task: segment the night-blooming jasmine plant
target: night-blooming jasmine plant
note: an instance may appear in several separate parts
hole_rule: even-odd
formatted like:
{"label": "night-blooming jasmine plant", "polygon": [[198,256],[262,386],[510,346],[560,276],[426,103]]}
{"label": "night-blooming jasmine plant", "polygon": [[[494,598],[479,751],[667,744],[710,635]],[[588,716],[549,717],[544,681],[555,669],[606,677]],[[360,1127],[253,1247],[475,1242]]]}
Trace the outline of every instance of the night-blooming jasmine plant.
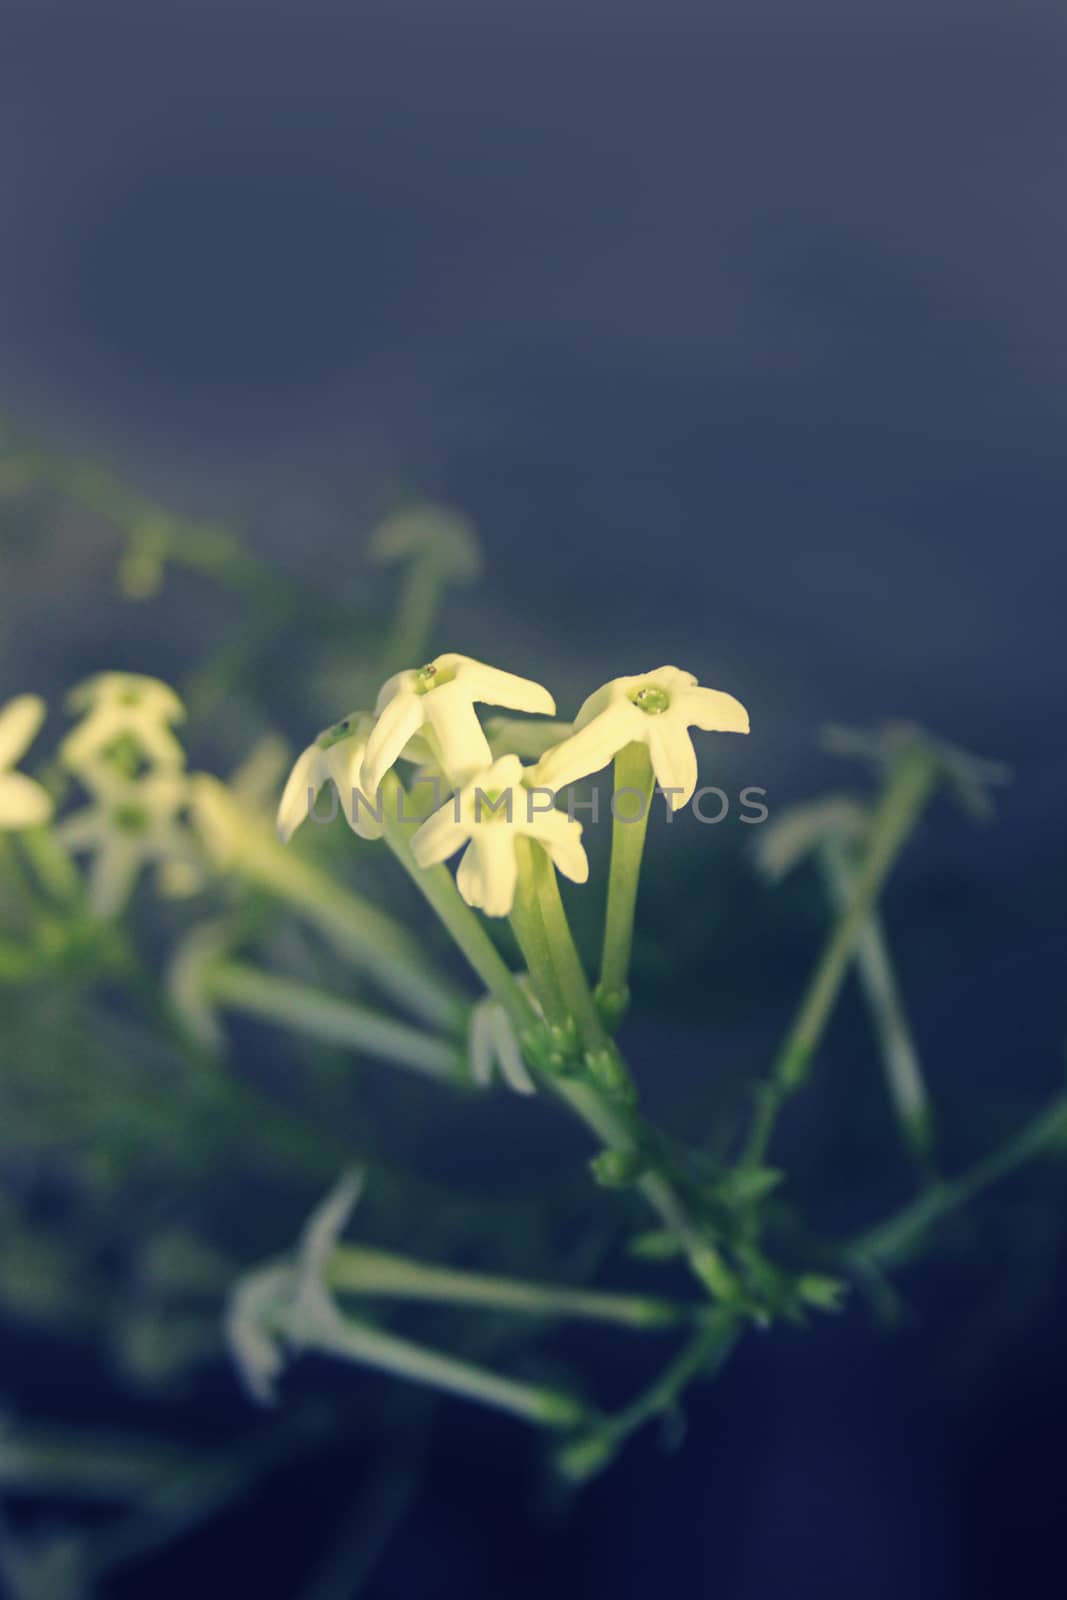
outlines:
{"label": "night-blooming jasmine plant", "polygon": [[512,910],[519,873],[517,841],[527,837],[541,844],[558,870],[573,881],[583,883],[588,879],[588,861],[581,840],[581,825],[555,809],[551,793],[529,789],[524,782],[524,770],[517,755],[503,756],[476,776],[420,826],[411,843],[417,864],[424,867],[445,861],[466,844],[455,882],[467,905],[481,908],[488,916],[505,916]]}
{"label": "night-blooming jasmine plant", "polygon": [[657,783],[676,811],[691,799],[697,785],[697,760],[689,730],[692,726],[707,731],[749,733],[749,717],[743,705],[731,695],[699,685],[694,675],[666,665],[648,673],[617,678],[602,686],[584,701],[575,720],[573,735],[547,753],[538,764],[536,782],[556,790],[602,769],[631,742],[646,746]]}
{"label": "night-blooming jasmine plant", "polygon": [[395,763],[413,736],[423,730],[438,765],[454,785],[460,785],[491,764],[492,752],[474,707],[479,702],[549,716],[555,713],[555,701],[549,692],[537,683],[453,652],[439,655],[420,669],[401,671],[387,680],[377,698],[375,724],[368,737],[361,784],[366,794],[376,794],[385,775]]}
{"label": "night-blooming jasmine plant", "polygon": [[[1067,1093],[1061,1090],[971,1167],[957,1172],[933,1138],[938,1078],[927,1091],[890,960],[896,932],[880,908],[894,862],[944,790],[981,812],[1004,771],[905,724],[831,735],[831,747],[866,764],[861,793],[797,807],[747,835],[770,876],[809,860],[823,875],[823,936],[778,1047],[742,1079],[740,1059],[714,1059],[714,1038],[680,1029],[655,1064],[628,1061],[615,1037],[627,1007],[637,890],[656,781],[675,810],[700,797],[691,729],[748,732],[744,706],[674,667],[612,680],[585,701],[575,725],[555,720],[553,696],[538,684],[453,653],[399,673],[430,654],[442,590],[475,574],[477,552],[465,524],[417,507],[379,529],[374,553],[396,565],[397,614],[370,604],[357,628],[346,604],[270,578],[225,535],[171,521],[80,468],[64,480],[98,517],[115,514],[140,562],[126,568],[127,589],[147,593],[166,558],[218,574],[260,614],[190,679],[189,701],[217,749],[228,727],[254,738],[276,668],[313,693],[337,672],[345,704],[377,707],[334,724],[301,754],[277,804],[288,756],[271,737],[226,777],[184,771],[177,694],[152,678],[104,672],[74,694],[82,720],[61,751],[90,802],[50,827],[46,792],[11,769],[44,713],[31,695],[0,714],[0,1009],[8,1027],[0,1150],[15,1174],[0,1207],[3,1307],[106,1337],[124,1372],[178,1375],[214,1355],[222,1289],[234,1285],[226,1331],[251,1394],[276,1399],[290,1362],[307,1350],[497,1409],[557,1434],[561,1472],[580,1482],[606,1467],[634,1430],[659,1421],[676,1435],[687,1387],[717,1374],[748,1330],[837,1310],[849,1282],[886,1306],[890,1271],[935,1247],[941,1226],[1008,1173],[1067,1153]],[[809,1224],[803,1171],[782,1170],[776,1119],[818,1071],[825,1036],[853,973],[864,990],[894,1106],[913,1155],[908,1202],[855,1237],[836,1233],[826,1208]],[[318,1437],[320,1407],[298,1390],[287,1419],[235,1438],[223,1472],[138,1456],[136,1440],[82,1446],[88,1499],[119,1481],[135,1510],[106,1520],[84,1571],[111,1589],[109,1567],[193,1521]],[[645,1385],[617,1405],[594,1371],[573,1386],[538,1380],[538,1340],[553,1322],[574,1317],[671,1340]],[[585,835],[557,791],[615,761],[607,884],[572,890],[591,876]],[[685,917],[691,957],[730,922],[732,877],[715,886],[713,920],[682,881],[660,919],[654,966],[670,970],[672,931]],[[551,1182],[531,1181],[538,1140],[525,1140],[518,1119],[532,1115],[547,1134],[553,1109],[578,1121],[587,1140],[595,1196],[565,1176],[566,1145],[551,1158]],[[12,1486],[38,1469],[50,1503],[70,1479],[72,1453],[49,1432],[43,1450],[7,1449]],[[345,1514],[344,1545],[359,1569],[321,1562],[330,1590],[353,1593],[366,1574],[359,1506]],[[461,1152],[487,1139],[524,1152],[514,1171],[481,1186]],[[147,896],[130,893],[144,863],[188,897],[141,931]],[[670,1298],[593,1286],[617,1269],[626,1250],[634,1273],[675,1272]],[[384,1520],[378,1480],[404,1488],[418,1413],[401,1414],[402,1471],[372,1472],[371,1531]],[[831,1090],[813,1110],[824,1141],[845,1149],[847,1101]],[[360,1396],[321,1408],[325,1427],[348,1451]],[[158,1251],[155,1223],[185,1215],[192,1252]],[[501,1316],[535,1319],[514,1367],[497,1328]],[[304,1216],[309,1193],[327,1194],[292,1248],[279,1255],[277,1225]],[[312,820],[343,810],[348,827],[293,839],[328,784]],[[388,1392],[373,1395],[372,1434],[390,1432]],[[349,1230],[361,1176],[368,1171],[374,1199]],[[382,1247],[402,1237],[425,1242],[425,1260]],[[844,1214],[872,1190],[866,1162]],[[161,935],[174,944],[165,972],[154,971]],[[418,1306],[441,1308],[423,1343]],[[754,988],[752,1002],[770,1015],[776,995]],[[648,1113],[675,1098],[666,1126]],[[85,878],[66,849],[90,856]],[[20,1182],[29,1147],[34,1182]]]}
{"label": "night-blooming jasmine plant", "polygon": [[39,697],[28,693],[11,699],[0,713],[0,830],[18,830],[43,824],[51,817],[52,803],[47,791],[33,779],[13,769],[33,740],[46,714],[45,702]]}

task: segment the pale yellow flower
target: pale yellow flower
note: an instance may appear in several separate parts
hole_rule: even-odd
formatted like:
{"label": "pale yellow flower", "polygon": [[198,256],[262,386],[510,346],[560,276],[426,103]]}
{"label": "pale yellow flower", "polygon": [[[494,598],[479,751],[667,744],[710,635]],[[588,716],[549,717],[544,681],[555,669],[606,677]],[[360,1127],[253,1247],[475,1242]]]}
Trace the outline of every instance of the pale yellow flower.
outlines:
{"label": "pale yellow flower", "polygon": [[530,1095],[536,1092],[535,1085],[526,1068],[512,1024],[503,1006],[493,997],[485,995],[471,1007],[468,1040],[471,1078],[479,1087],[489,1087],[498,1071],[505,1084],[519,1094]]}
{"label": "pale yellow flower", "polygon": [[363,791],[370,794],[376,793],[387,771],[393,766],[412,737],[424,729],[441,767],[458,786],[491,764],[492,752],[473,705],[483,703],[531,713],[554,715],[555,702],[547,690],[535,682],[492,667],[462,655],[451,653],[440,655],[419,670],[405,670],[388,679],[378,695],[375,724],[369,736],[363,768]]}
{"label": "pale yellow flower", "polygon": [[197,853],[181,817],[188,800],[188,784],[184,774],[172,770],[151,771],[140,778],[125,780],[113,774],[99,775],[91,803],[62,822],[57,829],[61,841],[75,853],[90,852],[93,857],[89,883],[90,904],[98,917],[111,917],[121,911],[130,897],[139,874],[145,865],[197,859]]}
{"label": "pale yellow flower", "polygon": [[689,730],[692,726],[707,731],[749,732],[749,717],[743,705],[729,694],[698,685],[695,676],[668,665],[647,673],[614,679],[585,700],[574,722],[575,734],[545,754],[536,770],[536,784],[557,790],[604,768],[628,743],[646,744],[656,780],[662,791],[669,793],[673,810],[679,809],[691,799],[698,781],[697,760]]}
{"label": "pale yellow flower", "polygon": [[36,736],[46,713],[45,702],[38,696],[26,694],[13,698],[0,712],[0,830],[18,830],[39,825],[47,821],[52,813],[52,802],[45,789],[33,779],[12,769]]}
{"label": "pale yellow flower", "polygon": [[184,719],[184,708],[177,694],[166,684],[154,678],[132,673],[104,672],[78,685],[67,699],[71,710],[85,713],[81,721],[64,739],[58,752],[65,765],[80,775],[93,773],[97,763],[120,741],[131,741],[148,764],[173,770],[184,765],[184,753],[169,726]]}
{"label": "pale yellow flower", "polygon": [[288,843],[297,829],[309,817],[320,790],[329,781],[335,785],[346,820],[354,832],[366,839],[380,839],[383,829],[373,813],[377,803],[376,792],[365,796],[365,804],[358,794],[368,734],[374,721],[367,713],[353,713],[320,734],[297,758],[285,786],[277,812],[277,830],[283,842]]}
{"label": "pale yellow flower", "polygon": [[411,842],[417,864],[424,867],[444,861],[467,845],[456,876],[457,887],[469,905],[481,908],[490,916],[508,915],[513,905],[518,876],[517,839],[525,836],[540,842],[559,871],[575,882],[585,882],[590,868],[581,840],[581,825],[553,808],[545,809],[547,795],[534,793],[524,785],[524,770],[518,757],[510,754],[489,765],[421,825]]}

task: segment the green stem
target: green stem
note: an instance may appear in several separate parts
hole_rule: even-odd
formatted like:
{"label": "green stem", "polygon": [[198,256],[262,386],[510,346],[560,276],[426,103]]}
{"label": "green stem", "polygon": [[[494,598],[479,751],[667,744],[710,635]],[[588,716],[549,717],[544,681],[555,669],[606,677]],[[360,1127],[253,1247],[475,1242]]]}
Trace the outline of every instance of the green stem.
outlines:
{"label": "green stem", "polygon": [[28,1431],[5,1428],[0,1437],[0,1488],[105,1502],[137,1501],[158,1488],[175,1471],[195,1465],[202,1465],[202,1461],[150,1439],[76,1432],[49,1426]]}
{"label": "green stem", "polygon": [[436,1301],[549,1317],[568,1317],[619,1324],[634,1328],[662,1327],[683,1320],[687,1308],[654,1297],[607,1293],[465,1271],[429,1264],[370,1248],[343,1245],[336,1248],[326,1268],[326,1281],[336,1292]]}
{"label": "green stem", "polygon": [[477,1401],[542,1426],[567,1429],[591,1420],[588,1411],[578,1400],[564,1392],[507,1378],[476,1365],[430,1349],[347,1316],[334,1318],[302,1331],[302,1343],[323,1352],[340,1356],[427,1386]]}
{"label": "green stem", "polygon": [[350,1047],[425,1075],[454,1082],[463,1079],[462,1064],[454,1045],[362,1006],[329,995],[304,984],[233,961],[212,969],[209,980],[211,997],[226,1007],[305,1032],[326,1042]]}
{"label": "green stem", "polygon": [[[524,996],[472,911],[461,898],[449,873],[443,868],[420,869],[412,858],[408,836],[413,825],[399,820],[397,796],[404,793],[392,773],[382,785],[386,839],[409,875],[436,910],[491,993],[505,1006],[521,1041],[536,1020]],[[591,1057],[614,1047],[607,1038],[577,954],[556,881],[555,870],[544,851],[537,846],[525,861],[520,850],[520,866],[534,882],[549,960],[568,1009],[577,1022],[584,1047]],[[729,1293],[730,1278],[718,1255],[693,1224],[667,1175],[652,1171],[638,1179],[638,1187],[686,1251],[690,1264],[701,1283],[714,1294]],[[612,1104],[595,1083],[540,1072],[540,1076],[598,1136],[607,1147],[632,1153],[638,1146],[635,1117]],[[533,934],[529,956],[539,968],[546,959],[540,934]]]}
{"label": "green stem", "polygon": [[433,560],[423,556],[412,559],[405,572],[398,609],[383,656],[383,675],[387,676],[424,659],[428,651],[441,593],[441,577]]}
{"label": "green stem", "polygon": [[410,835],[419,824],[417,820],[407,820],[403,810],[406,793],[394,773],[389,773],[381,786],[385,840],[398,862],[438,916],[485,987],[502,1004],[520,1039],[536,1022],[533,1011],[511,972],[475,914],[461,897],[449,872],[444,866],[421,868],[415,860],[410,847]]}
{"label": "green stem", "polygon": [[729,1358],[740,1336],[740,1319],[729,1311],[719,1311],[710,1315],[653,1382],[627,1406],[597,1424],[562,1450],[559,1463],[566,1476],[579,1481],[587,1480],[608,1465],[627,1438],[647,1422],[674,1410],[684,1389],[699,1375],[714,1377]]}
{"label": "green stem", "polygon": [[[698,1224],[692,1220],[669,1175],[654,1169],[643,1174],[635,1184],[648,1204],[684,1251],[692,1271],[704,1288],[716,1297],[728,1297],[734,1289],[733,1281],[718,1252],[708,1241]],[[640,1149],[640,1126],[633,1112],[608,1099],[594,1083],[584,1080],[561,1077],[549,1079],[551,1088],[595,1134],[604,1147],[629,1153]]]}
{"label": "green stem", "polygon": [[643,743],[633,742],[622,749],[615,758],[614,771],[615,794],[625,790],[636,791],[641,797],[642,813],[631,820],[613,813],[612,841],[599,988],[598,993],[602,1010],[609,1019],[621,1021],[629,1005],[629,979],[635,910],[644,847],[655,781],[647,747]]}
{"label": "green stem", "polygon": [[535,844],[530,853],[534,880],[550,958],[567,1007],[577,1024],[582,1042],[587,1051],[601,1051],[609,1042],[587,981],[561,898],[555,868],[543,847]]}
{"label": "green stem", "polygon": [[290,847],[281,844],[259,821],[234,804],[222,784],[211,784],[211,806],[221,814],[225,822],[227,865],[253,884],[285,902],[323,932],[335,947],[407,1010],[426,1021],[449,1029],[463,1026],[465,1002],[430,968],[426,950],[398,923],[379,908],[337,884],[332,877]]}
{"label": "green stem", "polygon": [[939,1183],[901,1211],[847,1245],[846,1256],[859,1264],[871,1260],[882,1265],[893,1265],[905,1260],[928,1231],[945,1216],[965,1205],[981,1192],[1035,1158],[1067,1143],[1067,1094],[1059,1096],[1001,1147],[956,1178]]}
{"label": "green stem", "polygon": [[513,931],[540,1005],[549,1024],[558,1027],[565,1027],[571,1017],[558,977],[538,895],[534,849],[531,840],[520,836],[515,841],[518,870],[516,893],[510,920]]}
{"label": "green stem", "polygon": [[810,1064],[837,999],[867,919],[897,857],[936,784],[936,765],[930,757],[919,752],[902,760],[893,775],[872,820],[867,849],[854,878],[851,902],[831,933],[814,970],[799,1011],[775,1061],[769,1080],[763,1085],[742,1163],[748,1167],[762,1164],[782,1104],[806,1081]]}
{"label": "green stem", "polygon": [[[927,1165],[932,1152],[933,1118],[916,1049],[897,984],[880,919],[873,910],[868,915],[856,940],[855,963],[880,1046],[888,1092],[904,1140],[915,1160]],[[820,857],[832,900],[839,916],[846,914],[854,893],[854,873],[848,854],[838,841],[826,840],[821,847]]]}

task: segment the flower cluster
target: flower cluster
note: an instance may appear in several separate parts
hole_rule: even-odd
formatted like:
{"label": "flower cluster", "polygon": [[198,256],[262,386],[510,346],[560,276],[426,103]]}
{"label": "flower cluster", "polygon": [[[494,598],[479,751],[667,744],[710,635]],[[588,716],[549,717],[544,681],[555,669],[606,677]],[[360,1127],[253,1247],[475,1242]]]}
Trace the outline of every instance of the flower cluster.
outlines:
{"label": "flower cluster", "polygon": [[82,718],[59,746],[60,759],[88,792],[89,803],[60,823],[57,836],[70,851],[92,855],[88,897],[97,916],[111,918],[127,904],[142,868],[150,864],[170,870],[183,865],[195,870],[197,852],[183,821],[188,795],[184,750],[170,729],[185,716],[180,699],[164,682],[140,675],[107,671],[75,688],[67,702]]}
{"label": "flower cluster", "polygon": [[474,707],[483,704],[546,719],[555,718],[555,699],[543,685],[459,654],[445,653],[421,667],[397,672],[382,686],[373,714],[356,712],[323,733],[300,755],[287,783],[278,812],[279,835],[288,842],[328,781],[337,788],[348,824],[365,838],[379,837],[383,830],[381,788],[397,761],[408,760],[443,780],[452,796],[422,823],[410,842],[415,861],[423,868],[442,863],[463,849],[456,881],[464,900],[493,917],[512,911],[519,877],[519,840],[532,840],[564,876],[581,883],[589,876],[580,823],[556,809],[557,794],[567,785],[598,772],[629,746],[645,746],[655,779],[676,810],[690,801],[697,785],[697,758],[689,729],[748,733],[748,714],[730,694],[700,686],[693,675],[670,666],[610,681],[583,702],[574,725],[495,718],[484,728]]}

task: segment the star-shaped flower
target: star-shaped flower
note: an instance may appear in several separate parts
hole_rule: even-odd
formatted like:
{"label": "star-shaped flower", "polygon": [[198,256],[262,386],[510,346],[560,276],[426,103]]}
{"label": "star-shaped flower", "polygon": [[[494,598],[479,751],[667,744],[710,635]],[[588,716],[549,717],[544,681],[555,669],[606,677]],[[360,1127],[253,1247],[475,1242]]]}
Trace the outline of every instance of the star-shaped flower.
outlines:
{"label": "star-shaped flower", "polygon": [[779,814],[759,831],[756,853],[757,863],[770,880],[777,881],[793,870],[796,865],[825,841],[851,848],[864,839],[869,829],[870,810],[849,795],[831,794],[816,800],[797,804]]}
{"label": "star-shaped flower", "polygon": [[964,810],[979,820],[988,820],[995,810],[990,788],[1010,783],[1013,770],[1005,763],[976,756],[961,747],[948,743],[915,723],[891,719],[873,730],[830,726],[823,730],[823,747],[835,754],[857,757],[871,763],[884,775],[905,758],[921,756],[935,766],[941,779],[954,793]]}
{"label": "star-shaped flower", "polygon": [[346,1173],[308,1218],[293,1258],[268,1264],[243,1275],[232,1291],[223,1327],[234,1361],[251,1395],[262,1403],[273,1404],[289,1352],[322,1335],[329,1335],[345,1325],[324,1281],[327,1262],[360,1197],[365,1174],[358,1168]]}
{"label": "star-shaped flower", "polygon": [[672,808],[678,810],[692,798],[698,779],[697,759],[688,729],[694,726],[705,731],[749,732],[749,718],[744,706],[730,694],[698,685],[695,675],[666,665],[648,673],[612,680],[585,700],[574,722],[575,734],[544,755],[536,770],[536,783],[556,790],[604,768],[628,743],[646,744],[659,788],[671,793]]}
{"label": "star-shaped flower", "polygon": [[63,843],[74,852],[90,851],[94,856],[89,885],[90,903],[96,915],[111,918],[125,907],[140,871],[147,864],[196,859],[196,851],[180,817],[189,797],[186,776],[175,771],[156,771],[134,780],[124,780],[109,774],[105,781],[97,783],[91,803],[59,824],[58,833]]}
{"label": "star-shaped flower", "polygon": [[46,713],[45,702],[38,696],[26,694],[13,698],[0,712],[0,830],[19,830],[47,822],[52,813],[52,802],[44,788],[34,780],[12,769],[34,739]]}
{"label": "star-shaped flower", "polygon": [[416,862],[424,867],[445,861],[465,844],[466,848],[457,873],[457,887],[469,905],[482,908],[489,916],[507,915],[512,908],[518,877],[516,840],[524,835],[541,843],[558,869],[574,882],[585,882],[590,868],[581,840],[581,825],[554,809],[544,809],[544,795],[538,796],[525,786],[523,766],[517,756],[507,755],[494,762],[423,823],[411,841]]}
{"label": "star-shaped flower", "polygon": [[177,694],[166,684],[146,675],[106,671],[78,685],[67,699],[71,710],[85,713],[82,720],[61,743],[59,754],[66,766],[79,773],[91,768],[121,740],[130,740],[148,763],[163,768],[179,769],[184,763],[184,751],[170,730],[170,724],[184,719],[184,708]]}
{"label": "star-shaped flower", "polygon": [[531,713],[554,715],[556,702],[546,689],[535,682],[495,668],[457,653],[441,654],[422,668],[397,673],[384,684],[377,699],[376,721],[367,741],[362,787],[366,794],[376,793],[387,771],[393,766],[412,736],[424,729],[438,762],[453,782],[459,786],[490,765],[493,755],[474,708],[476,701]]}
{"label": "star-shaped flower", "polygon": [[297,758],[285,786],[277,812],[277,829],[283,842],[288,843],[297,829],[309,816],[320,791],[328,781],[335,785],[346,820],[354,832],[366,839],[380,839],[383,829],[373,814],[375,802],[372,794],[367,794],[367,805],[359,797],[361,774],[369,733],[374,721],[368,714],[355,712],[323,731]]}

